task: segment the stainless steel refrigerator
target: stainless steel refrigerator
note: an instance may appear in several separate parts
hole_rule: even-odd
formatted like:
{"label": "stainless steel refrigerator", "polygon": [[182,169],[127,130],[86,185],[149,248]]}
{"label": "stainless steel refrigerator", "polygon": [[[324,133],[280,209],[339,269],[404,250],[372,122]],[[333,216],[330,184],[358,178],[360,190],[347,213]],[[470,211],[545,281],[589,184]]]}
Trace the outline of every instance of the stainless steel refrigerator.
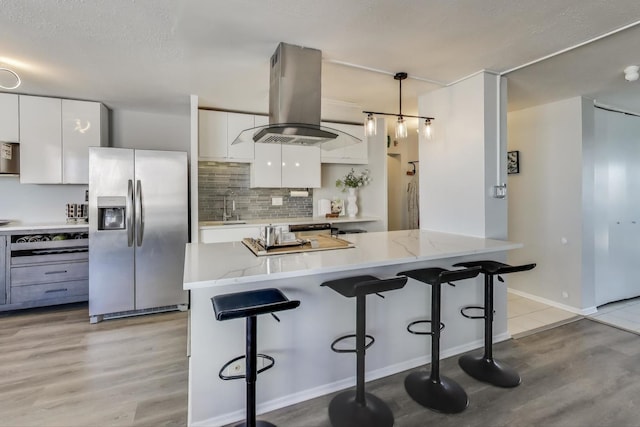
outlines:
{"label": "stainless steel refrigerator", "polygon": [[91,324],[107,318],[174,309],[185,309],[188,299],[187,292],[182,289],[185,246],[188,236],[187,156],[185,152],[160,151],[90,147],[89,160],[89,311]]}

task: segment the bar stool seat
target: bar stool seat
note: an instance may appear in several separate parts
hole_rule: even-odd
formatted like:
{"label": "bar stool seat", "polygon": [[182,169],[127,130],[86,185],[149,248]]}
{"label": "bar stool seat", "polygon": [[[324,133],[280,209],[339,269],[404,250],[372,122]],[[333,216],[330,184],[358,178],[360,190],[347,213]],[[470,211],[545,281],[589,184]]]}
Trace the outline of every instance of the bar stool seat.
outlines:
{"label": "bar stool seat", "polygon": [[257,357],[264,357],[273,363],[259,371],[261,372],[273,366],[275,362],[273,358],[269,356],[257,354],[257,315],[271,314],[279,321],[274,312],[292,309],[300,306],[300,301],[288,299],[279,289],[272,288],[218,295],[211,298],[215,316],[218,321],[223,321],[241,318],[246,318],[246,347],[245,351],[246,365],[246,375],[230,376],[221,375],[226,366],[242,358],[236,358],[226,364],[221,369],[219,375],[221,379],[229,379],[246,378],[246,421],[236,426],[259,427],[276,427],[271,423],[264,421],[256,421],[256,393],[257,365]]}
{"label": "bar stool seat", "polygon": [[[329,418],[333,427],[391,427],[394,423],[393,414],[387,404],[375,395],[365,392],[365,351],[374,343],[374,338],[366,333],[366,295],[375,293],[382,297],[379,293],[403,288],[407,281],[407,277],[395,277],[382,279],[369,275],[356,276],[324,282],[321,286],[329,287],[341,295],[348,298],[356,297],[356,334],[345,335],[333,341],[330,348],[335,352],[342,353],[351,352],[356,353],[357,360],[356,379],[356,391],[351,390],[340,393],[333,398],[329,405]],[[356,349],[339,349],[335,346],[343,339],[356,337]],[[369,343],[365,344],[367,338],[371,339]]]}
{"label": "bar stool seat", "polygon": [[[453,380],[440,374],[440,334],[445,325],[441,323],[441,283],[448,283],[453,286],[452,282],[476,277],[480,272],[480,267],[470,268],[459,270],[449,270],[437,267],[400,272],[400,274],[430,285],[432,290],[431,301],[431,319],[411,322],[406,328],[410,333],[420,335],[431,335],[431,372],[421,370],[413,372],[405,378],[405,388],[413,400],[424,406],[437,412],[452,414],[461,412],[465,410],[469,402],[467,394],[461,386]],[[418,323],[431,323],[431,332],[416,332],[410,328]]]}
{"label": "bar stool seat", "polygon": [[[461,356],[458,361],[461,368],[469,375],[477,380],[501,387],[509,388],[518,386],[521,382],[521,378],[517,371],[506,364],[493,358],[492,345],[493,331],[492,327],[494,315],[494,284],[493,277],[497,275],[500,282],[505,281],[498,275],[531,270],[536,267],[535,263],[513,266],[498,261],[488,260],[481,260],[477,261],[463,262],[453,265],[464,267],[479,267],[485,276],[484,285],[484,306],[469,306],[461,308],[461,314],[465,317],[473,319],[484,319],[484,354],[479,356],[467,355]],[[464,312],[469,309],[475,309],[482,310],[483,316],[471,316]]]}

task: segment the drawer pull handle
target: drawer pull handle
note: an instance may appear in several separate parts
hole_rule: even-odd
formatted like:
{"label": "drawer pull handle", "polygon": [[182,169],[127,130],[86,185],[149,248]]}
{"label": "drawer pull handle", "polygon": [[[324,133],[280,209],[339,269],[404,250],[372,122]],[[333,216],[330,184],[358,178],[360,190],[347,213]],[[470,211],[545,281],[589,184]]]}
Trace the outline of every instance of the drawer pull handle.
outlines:
{"label": "drawer pull handle", "polygon": [[52,271],[43,273],[46,275],[53,274],[60,274],[67,273],[67,270],[61,270],[59,271]]}
{"label": "drawer pull handle", "polygon": [[62,288],[58,289],[46,290],[45,293],[63,292],[65,292],[69,289],[65,288]]}

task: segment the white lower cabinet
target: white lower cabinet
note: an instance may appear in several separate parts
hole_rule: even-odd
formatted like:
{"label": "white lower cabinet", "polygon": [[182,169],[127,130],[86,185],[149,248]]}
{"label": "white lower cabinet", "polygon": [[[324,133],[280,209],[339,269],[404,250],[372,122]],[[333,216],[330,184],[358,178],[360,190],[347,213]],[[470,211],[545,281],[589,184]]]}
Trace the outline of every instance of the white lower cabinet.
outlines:
{"label": "white lower cabinet", "polygon": [[346,136],[339,135],[337,141],[343,141],[346,146],[332,150],[322,149],[321,154],[321,163],[352,164],[368,164],[368,143],[367,139],[364,135],[364,130],[362,125],[356,125],[333,123],[327,123],[323,122],[322,125],[328,127],[347,133],[361,140],[363,142],[356,143],[352,143],[352,139]]}
{"label": "white lower cabinet", "polygon": [[199,237],[200,243],[213,243],[237,241],[242,241],[243,238],[260,238],[260,227],[258,226],[241,227],[225,228],[225,226],[220,226],[214,229],[208,229],[200,230]]}

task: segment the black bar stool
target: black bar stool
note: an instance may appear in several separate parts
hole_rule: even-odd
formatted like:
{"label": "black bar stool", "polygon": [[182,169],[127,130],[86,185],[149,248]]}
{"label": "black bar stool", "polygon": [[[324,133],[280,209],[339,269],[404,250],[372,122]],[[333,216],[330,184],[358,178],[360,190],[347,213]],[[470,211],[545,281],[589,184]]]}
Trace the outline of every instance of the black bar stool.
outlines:
{"label": "black bar stool", "polygon": [[[536,263],[516,266],[512,266],[500,262],[488,260],[457,263],[455,266],[472,267],[480,267],[485,276],[484,285],[484,306],[464,306],[460,311],[463,316],[472,319],[484,319],[484,354],[480,356],[464,355],[459,358],[459,365],[467,374],[478,380],[505,388],[518,386],[521,381],[519,374],[512,368],[505,364],[494,359],[492,352],[492,340],[493,336],[492,325],[494,316],[493,277],[497,275],[500,282],[505,281],[498,275],[530,270],[535,267]],[[484,314],[480,316],[464,313],[471,309],[482,310]]]}
{"label": "black bar stool", "polygon": [[[478,267],[452,271],[441,268],[428,268],[406,271],[398,273],[430,285],[432,290],[431,303],[431,319],[411,322],[407,327],[408,332],[418,335],[431,335],[431,372],[417,371],[408,375],[405,380],[405,388],[413,400],[426,407],[438,412],[450,414],[462,412],[469,405],[468,396],[462,387],[450,378],[440,375],[440,334],[445,325],[441,321],[441,283],[448,283],[453,286],[452,282],[476,277],[480,273],[481,269]],[[410,328],[419,323],[431,323],[430,332],[417,331]]]}
{"label": "black bar stool", "polygon": [[[402,288],[407,282],[407,277],[396,277],[381,279],[368,275],[351,277],[324,282],[321,286],[327,286],[342,295],[349,298],[356,297],[356,334],[345,335],[333,341],[330,348],[335,352],[342,353],[356,353],[357,360],[356,383],[356,389],[343,392],[335,396],[331,401],[329,407],[329,417],[333,427],[393,427],[394,419],[393,414],[387,404],[373,394],[365,392],[365,351],[376,341],[372,336],[366,334],[366,295],[375,293],[384,298],[378,293]],[[335,346],[344,339],[356,337],[356,349],[340,349]]]}
{"label": "black bar stool", "polygon": [[[267,421],[256,421],[256,393],[257,365],[257,316],[270,313],[279,321],[274,312],[292,309],[300,306],[300,301],[287,299],[280,290],[273,288],[257,290],[218,295],[211,298],[216,319],[220,321],[241,318],[246,318],[246,375],[226,376],[222,374],[226,367],[244,357],[236,358],[224,365],[221,369],[219,375],[223,379],[246,378],[246,421],[236,426],[259,427],[276,427]],[[258,355],[269,360],[271,363],[259,371],[261,372],[273,366],[274,362],[273,358],[265,355]]]}

